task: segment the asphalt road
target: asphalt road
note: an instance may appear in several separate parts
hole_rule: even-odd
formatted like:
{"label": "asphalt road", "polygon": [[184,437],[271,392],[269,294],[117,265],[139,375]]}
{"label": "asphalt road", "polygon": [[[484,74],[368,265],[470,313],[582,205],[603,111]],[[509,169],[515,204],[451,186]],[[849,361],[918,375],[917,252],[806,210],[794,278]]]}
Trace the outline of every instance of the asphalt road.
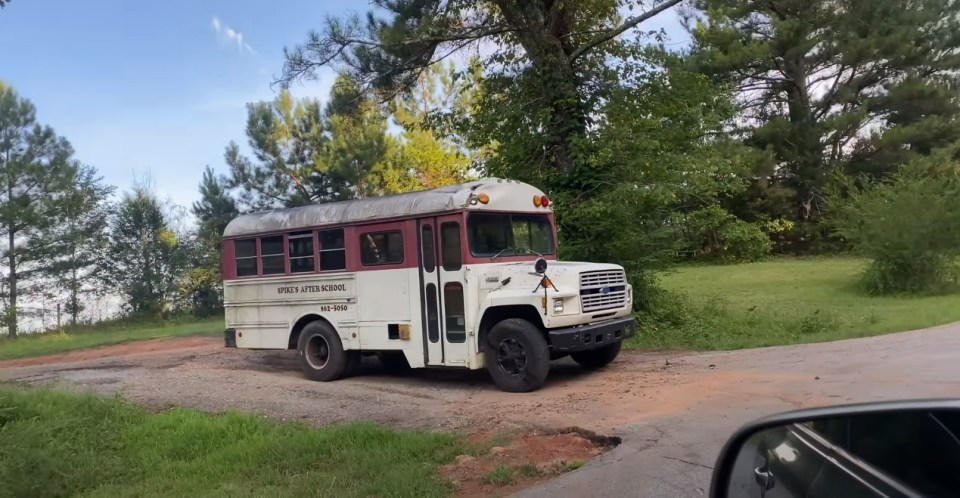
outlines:
{"label": "asphalt road", "polygon": [[[673,357],[669,361],[682,363],[691,371],[703,372],[701,381],[696,384],[677,384],[675,396],[689,398],[689,390],[694,388],[701,400],[684,401],[682,409],[669,410],[619,427],[613,431],[624,439],[621,445],[575,472],[563,476],[520,494],[523,498],[599,496],[620,497],[632,496],[664,498],[705,496],[708,491],[712,469],[722,444],[737,427],[755,418],[796,408],[881,400],[960,397],[960,323],[925,330],[828,343]],[[671,392],[660,392],[660,402],[670,402]]]}

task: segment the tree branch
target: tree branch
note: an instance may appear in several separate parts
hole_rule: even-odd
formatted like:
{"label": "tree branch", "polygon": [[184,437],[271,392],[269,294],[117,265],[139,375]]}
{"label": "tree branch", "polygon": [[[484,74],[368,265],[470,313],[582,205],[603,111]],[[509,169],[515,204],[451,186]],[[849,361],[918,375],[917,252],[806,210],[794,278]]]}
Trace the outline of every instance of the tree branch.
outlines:
{"label": "tree branch", "polygon": [[615,28],[596,36],[579,47],[571,54],[570,59],[571,62],[598,46],[618,36],[626,31],[676,5],[683,0],[666,0],[652,9],[642,14],[629,18],[622,24]]}

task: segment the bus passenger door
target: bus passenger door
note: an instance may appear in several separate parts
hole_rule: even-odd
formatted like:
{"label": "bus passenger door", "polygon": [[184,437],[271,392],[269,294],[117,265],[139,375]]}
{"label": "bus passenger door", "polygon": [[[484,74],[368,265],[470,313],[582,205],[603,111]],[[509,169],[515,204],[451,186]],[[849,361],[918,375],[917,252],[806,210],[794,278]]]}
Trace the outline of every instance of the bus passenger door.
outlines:
{"label": "bus passenger door", "polygon": [[420,220],[421,264],[423,307],[424,330],[427,358],[426,365],[466,366],[468,353],[464,296],[464,270],[462,262],[462,218],[456,214]]}

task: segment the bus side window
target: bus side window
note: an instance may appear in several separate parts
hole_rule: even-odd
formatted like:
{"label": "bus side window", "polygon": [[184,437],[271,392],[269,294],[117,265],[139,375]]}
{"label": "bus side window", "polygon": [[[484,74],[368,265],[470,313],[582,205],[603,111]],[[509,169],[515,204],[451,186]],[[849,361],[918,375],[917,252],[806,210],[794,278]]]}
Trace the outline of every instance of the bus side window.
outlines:
{"label": "bus side window", "polygon": [[461,248],[460,227],[459,223],[454,222],[442,223],[440,228],[442,257],[442,265],[444,271],[459,271],[462,265],[461,256]]}
{"label": "bus side window", "polygon": [[436,266],[436,253],[435,255],[433,228],[429,225],[422,226],[422,246],[423,268],[425,272],[429,273],[433,272]]}
{"label": "bus side window", "polygon": [[346,269],[346,253],[344,243],[344,229],[331,229],[318,231],[320,262],[320,271],[329,271],[342,270]]}
{"label": "bus side window", "polygon": [[279,236],[261,237],[261,266],[263,275],[286,273],[285,260],[284,237],[280,234]]}
{"label": "bus side window", "polygon": [[454,282],[447,282],[444,287],[445,325],[447,341],[451,343],[462,343],[466,341],[465,326],[465,311],[463,289],[462,283]]}
{"label": "bus side window", "polygon": [[239,277],[255,276],[258,274],[257,265],[256,239],[242,239],[234,241],[235,254],[236,274]]}
{"label": "bus side window", "polygon": [[359,241],[360,245],[361,263],[366,266],[375,265],[386,265],[402,263],[404,258],[403,251],[403,238],[401,232],[397,231],[390,232],[368,233],[361,234]]}
{"label": "bus side window", "polygon": [[313,244],[313,232],[296,232],[288,235],[288,253],[290,260],[291,273],[315,272]]}

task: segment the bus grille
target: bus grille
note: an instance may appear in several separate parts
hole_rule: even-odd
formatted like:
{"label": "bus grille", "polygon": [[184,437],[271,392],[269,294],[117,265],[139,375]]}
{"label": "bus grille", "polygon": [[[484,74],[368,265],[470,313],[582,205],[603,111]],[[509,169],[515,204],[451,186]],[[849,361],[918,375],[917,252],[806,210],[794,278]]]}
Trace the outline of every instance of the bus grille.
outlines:
{"label": "bus grille", "polygon": [[620,270],[605,270],[601,271],[584,272],[580,274],[580,286],[581,308],[582,312],[587,313],[603,310],[622,307],[626,304],[626,281],[624,272]]}

